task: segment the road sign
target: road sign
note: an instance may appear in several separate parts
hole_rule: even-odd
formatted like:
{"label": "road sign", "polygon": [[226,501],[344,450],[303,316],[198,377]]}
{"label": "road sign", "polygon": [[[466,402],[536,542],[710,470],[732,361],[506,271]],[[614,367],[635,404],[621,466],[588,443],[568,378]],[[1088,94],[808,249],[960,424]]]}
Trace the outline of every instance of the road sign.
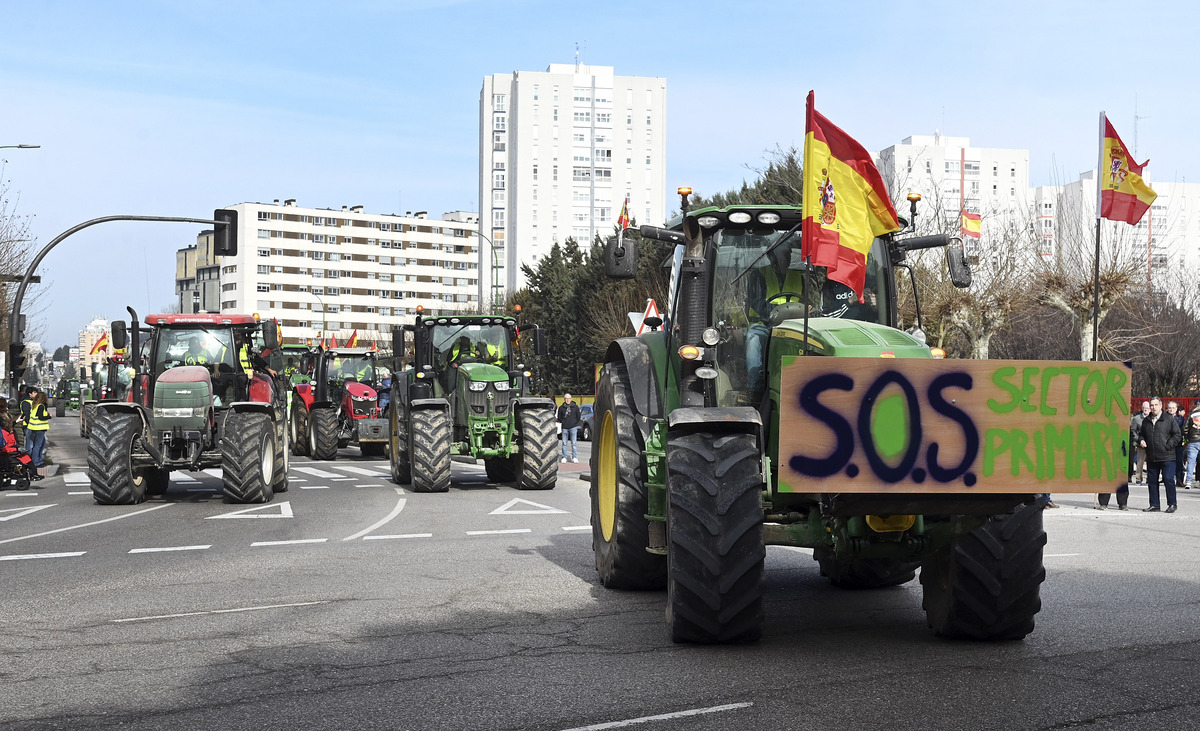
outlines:
{"label": "road sign", "polygon": [[647,299],[647,306],[645,311],[642,315],[641,320],[638,324],[637,329],[637,335],[640,335],[647,331],[647,326],[645,322],[646,318],[655,317],[660,317],[660,315],[654,299]]}

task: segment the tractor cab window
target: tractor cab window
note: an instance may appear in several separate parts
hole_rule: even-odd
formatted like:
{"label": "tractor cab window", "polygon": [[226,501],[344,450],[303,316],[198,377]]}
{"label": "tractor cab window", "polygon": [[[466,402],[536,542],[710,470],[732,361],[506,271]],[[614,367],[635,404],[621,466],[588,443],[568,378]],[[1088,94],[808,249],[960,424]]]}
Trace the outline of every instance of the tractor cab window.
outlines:
{"label": "tractor cab window", "polygon": [[181,365],[220,366],[229,366],[229,372],[236,372],[237,355],[229,329],[196,327],[164,329],[160,335],[155,349],[153,367],[156,374],[173,367]]}
{"label": "tractor cab window", "polygon": [[330,380],[340,383],[350,379],[366,384],[371,384],[375,382],[375,369],[372,359],[363,355],[348,355],[336,357],[330,364],[329,370]]}
{"label": "tractor cab window", "polygon": [[432,343],[437,363],[439,367],[468,362],[489,363],[504,367],[509,363],[511,350],[508,330],[500,325],[463,325],[461,326],[441,326],[434,328]]}

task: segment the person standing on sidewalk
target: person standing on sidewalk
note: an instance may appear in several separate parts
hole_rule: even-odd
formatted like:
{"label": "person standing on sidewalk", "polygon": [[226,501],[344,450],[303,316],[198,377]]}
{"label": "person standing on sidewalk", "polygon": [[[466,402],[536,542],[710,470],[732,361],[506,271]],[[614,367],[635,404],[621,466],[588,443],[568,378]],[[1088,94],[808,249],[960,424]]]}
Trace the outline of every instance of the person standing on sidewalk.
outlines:
{"label": "person standing on sidewalk", "polygon": [[557,419],[562,426],[562,455],[561,462],[566,463],[568,459],[567,445],[569,440],[571,447],[571,462],[578,463],[577,448],[577,432],[581,417],[579,406],[573,402],[571,394],[564,394],[564,403],[558,408]]}
{"label": "person standing on sidewalk", "polygon": [[1129,474],[1130,482],[1134,481],[1136,467],[1136,484],[1143,484],[1145,476],[1146,460],[1145,450],[1140,443],[1140,434],[1141,426],[1145,418],[1149,416],[1151,408],[1149,400],[1142,402],[1140,412],[1131,415],[1130,426],[1130,451]]}
{"label": "person standing on sidewalk", "polygon": [[1186,449],[1186,464],[1184,484],[1185,489],[1196,486],[1196,464],[1197,458],[1200,454],[1200,401],[1197,401],[1191,412],[1187,417],[1184,430],[1184,437],[1187,444]]}
{"label": "person standing on sidewalk", "polygon": [[46,440],[49,427],[49,421],[52,417],[47,404],[47,398],[44,391],[38,390],[33,397],[26,426],[27,432],[27,440],[32,447],[28,452],[38,473],[30,477],[35,480],[42,480],[41,469],[44,465],[43,461],[46,448]]}
{"label": "person standing on sidewalk", "polygon": [[1150,400],[1151,414],[1142,422],[1139,445],[1146,450],[1147,462],[1148,486],[1150,505],[1144,512],[1160,512],[1159,481],[1161,477],[1165,483],[1168,506],[1165,512],[1173,513],[1177,510],[1175,477],[1174,473],[1175,447],[1182,440],[1178,425],[1174,417],[1164,414],[1161,399],[1155,397]]}

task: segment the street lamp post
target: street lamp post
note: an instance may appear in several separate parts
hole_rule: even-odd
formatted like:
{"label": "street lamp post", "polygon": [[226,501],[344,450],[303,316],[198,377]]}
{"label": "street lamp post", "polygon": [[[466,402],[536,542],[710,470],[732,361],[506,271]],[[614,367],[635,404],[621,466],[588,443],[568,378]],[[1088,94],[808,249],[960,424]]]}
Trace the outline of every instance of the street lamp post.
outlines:
{"label": "street lamp post", "polygon": [[500,307],[498,293],[500,289],[498,278],[498,259],[495,245],[493,241],[478,230],[471,231],[488,243],[492,254],[492,285],[490,314],[498,314]]}
{"label": "street lamp post", "polygon": [[0,149],[39,149],[40,145],[19,144],[17,145],[0,145]]}
{"label": "street lamp post", "polygon": [[322,309],[322,340],[327,329],[327,309],[320,295],[318,295],[310,289],[306,292],[316,298],[320,304]]}

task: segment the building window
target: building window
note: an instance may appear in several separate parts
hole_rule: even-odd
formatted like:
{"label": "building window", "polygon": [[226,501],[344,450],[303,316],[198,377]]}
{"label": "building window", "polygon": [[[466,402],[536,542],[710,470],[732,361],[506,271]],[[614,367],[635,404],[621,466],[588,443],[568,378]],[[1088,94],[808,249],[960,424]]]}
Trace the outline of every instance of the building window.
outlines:
{"label": "building window", "polygon": [[493,150],[496,151],[501,152],[505,151],[506,147],[503,134],[498,133],[493,135]]}
{"label": "building window", "polygon": [[256,288],[257,292],[269,292],[270,289],[268,284],[258,284]]}
{"label": "building window", "polygon": [[494,131],[502,132],[506,130],[506,117],[502,114],[498,114],[494,116],[494,123],[493,127]]}
{"label": "building window", "polygon": [[600,124],[611,124],[611,113],[607,112],[597,112],[596,117],[596,122]]}
{"label": "building window", "polygon": [[257,265],[257,274],[268,274],[270,269],[269,265]]}
{"label": "building window", "polygon": [[590,111],[577,111],[573,113],[573,121],[579,123],[591,123],[591,115]]}
{"label": "building window", "polygon": [[264,211],[259,211],[257,215],[258,220],[262,221],[269,220],[268,212]]}
{"label": "building window", "polygon": [[263,229],[258,229],[257,234],[259,238],[270,238],[270,231]]}
{"label": "building window", "polygon": [[493,94],[493,109],[497,112],[502,112],[506,111],[506,96],[502,94]]}
{"label": "building window", "polygon": [[505,187],[505,174],[501,172],[496,172],[498,173],[494,173],[493,180],[493,188],[499,190],[503,190]]}
{"label": "building window", "polygon": [[263,257],[268,257],[270,253],[269,248],[258,248],[258,256]]}
{"label": "building window", "polygon": [[532,180],[536,182],[538,179],[538,167],[535,163],[532,167]]}

